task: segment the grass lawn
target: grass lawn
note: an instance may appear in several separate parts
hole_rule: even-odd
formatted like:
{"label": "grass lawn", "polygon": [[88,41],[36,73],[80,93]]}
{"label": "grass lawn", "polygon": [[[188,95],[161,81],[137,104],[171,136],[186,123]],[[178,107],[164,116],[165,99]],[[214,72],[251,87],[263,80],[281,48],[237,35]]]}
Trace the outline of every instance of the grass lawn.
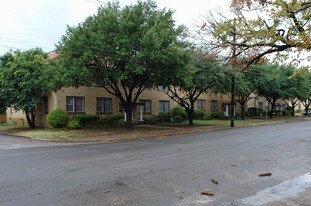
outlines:
{"label": "grass lawn", "polygon": [[[241,126],[248,126],[252,125],[269,123],[274,122],[279,122],[289,120],[294,118],[288,117],[282,118],[276,117],[275,118],[266,120],[267,119],[252,119],[238,120],[234,120],[234,125],[238,127]],[[230,119],[223,120],[219,119],[216,119],[212,120],[193,120],[194,126],[215,126],[230,127],[231,122]],[[184,126],[188,125],[188,121],[184,121],[180,123],[162,123],[159,125],[166,126]]]}
{"label": "grass lawn", "polygon": [[[177,131],[187,131],[190,127],[193,131],[199,128],[219,127],[230,128],[230,120],[194,120],[194,125],[190,126],[188,124],[188,120],[181,123],[162,123],[158,125],[154,125],[143,127],[136,126],[134,130],[127,130],[123,127],[113,128],[108,128],[107,126],[97,127],[97,126],[91,129],[81,129],[77,130],[61,129],[44,129],[40,128],[34,129],[30,129],[26,127],[9,126],[5,125],[0,125],[0,132],[14,135],[30,137],[34,139],[46,140],[55,141],[86,141],[102,139],[105,140],[113,141],[121,138],[122,139],[130,138],[134,139],[144,137],[150,137],[156,135],[169,134],[167,133],[173,134]],[[300,118],[297,117],[275,117],[272,119],[265,120],[265,118],[261,119],[257,119],[235,120],[235,125],[236,127],[257,125],[264,124],[278,123],[296,120]]]}

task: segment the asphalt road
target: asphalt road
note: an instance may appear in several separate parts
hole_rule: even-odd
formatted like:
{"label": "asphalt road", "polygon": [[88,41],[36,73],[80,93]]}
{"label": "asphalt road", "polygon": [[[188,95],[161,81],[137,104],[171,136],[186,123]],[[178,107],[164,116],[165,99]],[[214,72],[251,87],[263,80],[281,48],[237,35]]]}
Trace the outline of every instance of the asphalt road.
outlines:
{"label": "asphalt road", "polygon": [[[159,139],[103,144],[69,144],[34,142],[24,139],[0,135],[0,206],[53,206],[57,205],[74,206],[90,205],[163,206],[177,205],[182,206],[191,205],[195,206],[206,205],[257,205],[296,206],[311,205],[311,121],[300,122],[217,131],[207,133],[167,139]],[[215,196],[206,196],[199,194],[205,191],[213,191]],[[272,173],[271,176],[259,177],[260,173]],[[219,181],[217,185],[211,182],[211,177]]]}

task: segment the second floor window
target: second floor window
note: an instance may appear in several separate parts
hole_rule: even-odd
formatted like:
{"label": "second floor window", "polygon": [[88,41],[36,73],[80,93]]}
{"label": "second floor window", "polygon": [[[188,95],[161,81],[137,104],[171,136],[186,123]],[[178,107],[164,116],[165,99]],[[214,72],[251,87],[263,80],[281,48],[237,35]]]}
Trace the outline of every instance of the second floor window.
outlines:
{"label": "second floor window", "polygon": [[198,99],[197,101],[198,105],[198,109],[205,111],[206,109],[206,101],[203,99]]}
{"label": "second floor window", "polygon": [[160,99],[159,104],[159,113],[169,113],[170,111],[170,106],[169,101],[161,101]]}
{"label": "second floor window", "polygon": [[141,103],[143,103],[143,113],[148,114],[152,113],[151,112],[151,100],[140,100]]}
{"label": "second floor window", "polygon": [[112,113],[112,99],[110,98],[97,98],[97,112],[100,113]]}
{"label": "second floor window", "polygon": [[67,96],[66,99],[66,111],[70,113],[83,113],[84,111],[84,97]]}
{"label": "second floor window", "polygon": [[218,109],[218,101],[216,100],[211,100],[211,111],[217,111]]}

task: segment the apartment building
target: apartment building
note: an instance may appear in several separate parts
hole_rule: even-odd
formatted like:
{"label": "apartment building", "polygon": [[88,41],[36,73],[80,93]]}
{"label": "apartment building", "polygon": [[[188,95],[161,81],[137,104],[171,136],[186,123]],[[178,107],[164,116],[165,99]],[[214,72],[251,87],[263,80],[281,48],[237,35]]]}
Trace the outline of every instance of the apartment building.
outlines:
{"label": "apartment building", "polygon": [[[112,115],[119,114],[124,115],[123,107],[118,98],[110,94],[102,87],[90,87],[82,86],[77,88],[71,87],[62,87],[59,91],[50,93],[45,96],[37,107],[36,121],[36,125],[42,127],[48,127],[46,119],[49,112],[57,108],[61,108],[71,116],[79,114],[96,114],[103,118],[104,118],[108,115]],[[174,107],[178,107],[178,104],[169,98],[166,94],[162,87],[157,88],[159,89],[147,89],[140,95],[136,105],[133,109],[133,120],[142,120],[151,116],[166,113],[171,113]],[[219,94],[205,93],[199,97],[196,103],[196,109],[199,109],[210,112],[224,112],[229,114],[226,109],[230,103],[229,98]],[[22,111],[16,111],[12,108],[7,108],[7,123],[10,124],[23,126],[27,126],[25,115]]]}

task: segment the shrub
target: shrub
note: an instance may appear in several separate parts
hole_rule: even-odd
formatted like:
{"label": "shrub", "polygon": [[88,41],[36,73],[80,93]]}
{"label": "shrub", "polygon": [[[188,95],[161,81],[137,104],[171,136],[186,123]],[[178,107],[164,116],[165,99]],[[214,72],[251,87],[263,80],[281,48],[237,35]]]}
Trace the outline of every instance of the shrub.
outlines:
{"label": "shrub", "polygon": [[174,123],[180,123],[184,121],[182,117],[178,115],[177,114],[174,118]]}
{"label": "shrub", "polygon": [[79,124],[83,126],[84,127],[85,127],[90,124],[93,123],[94,123],[100,119],[101,118],[97,115],[85,114],[80,114],[73,117],[73,119],[79,122]]}
{"label": "shrub", "polygon": [[260,116],[260,113],[263,112],[259,110],[261,109],[254,107],[249,107],[248,110],[248,115],[251,117]]}
{"label": "shrub", "polygon": [[[242,112],[236,112],[235,114],[235,118],[238,119],[242,119]],[[248,112],[244,112],[244,118],[249,117]],[[231,114],[229,114],[228,118],[230,118]],[[258,113],[258,117],[259,115],[261,113]]]}
{"label": "shrub", "polygon": [[149,124],[153,125],[157,124],[157,121],[155,116],[151,116],[153,117],[144,118],[144,122],[145,124]]}
{"label": "shrub", "polygon": [[170,122],[171,121],[172,115],[168,113],[169,114],[159,114],[156,119],[158,120],[156,121],[163,122]]}
{"label": "shrub", "polygon": [[118,121],[117,121],[115,126],[121,127],[125,125],[125,120],[124,122],[123,116],[120,120],[119,118]]}
{"label": "shrub", "polygon": [[291,115],[291,111],[287,110],[281,110],[283,111],[277,110],[279,111],[275,111],[275,115],[278,116],[290,116]]}
{"label": "shrub", "polygon": [[224,118],[224,116],[223,112],[212,112],[211,114],[211,118],[214,119],[219,119]]}
{"label": "shrub", "polygon": [[120,124],[120,120],[124,121],[123,120],[123,117],[124,119],[123,115],[110,115],[106,117],[108,118],[107,119],[108,125],[115,126],[119,126]]}
{"label": "shrub", "polygon": [[196,109],[194,112],[194,119],[197,119],[202,120],[204,118],[205,112],[199,109]]}
{"label": "shrub", "polygon": [[211,120],[212,119],[211,115],[212,114],[208,112],[204,112],[204,115],[203,120]]}
{"label": "shrub", "polygon": [[59,108],[57,108],[49,113],[47,117],[48,124],[55,128],[61,128],[66,127],[69,120],[69,116],[66,112]]}
{"label": "shrub", "polygon": [[187,114],[185,110],[181,107],[175,107],[173,110],[173,119],[175,119],[175,116],[180,116],[183,120],[187,118]]}
{"label": "shrub", "polygon": [[71,129],[80,129],[81,127],[80,123],[78,121],[74,119],[72,120],[68,123],[68,127]]}
{"label": "shrub", "polygon": [[282,112],[283,116],[291,116],[291,111],[289,110],[285,110]]}

